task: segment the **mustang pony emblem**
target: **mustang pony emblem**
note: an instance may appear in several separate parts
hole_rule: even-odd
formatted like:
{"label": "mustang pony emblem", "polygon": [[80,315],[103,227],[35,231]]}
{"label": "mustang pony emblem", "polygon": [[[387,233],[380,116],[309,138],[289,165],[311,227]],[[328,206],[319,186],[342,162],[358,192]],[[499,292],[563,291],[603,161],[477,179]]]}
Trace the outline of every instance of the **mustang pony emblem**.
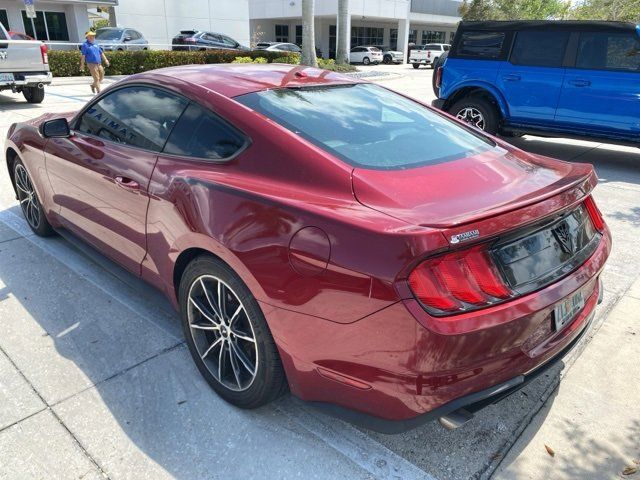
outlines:
{"label": "mustang pony emblem", "polygon": [[562,250],[566,253],[570,254],[574,253],[575,245],[572,237],[567,223],[563,222],[552,230]]}

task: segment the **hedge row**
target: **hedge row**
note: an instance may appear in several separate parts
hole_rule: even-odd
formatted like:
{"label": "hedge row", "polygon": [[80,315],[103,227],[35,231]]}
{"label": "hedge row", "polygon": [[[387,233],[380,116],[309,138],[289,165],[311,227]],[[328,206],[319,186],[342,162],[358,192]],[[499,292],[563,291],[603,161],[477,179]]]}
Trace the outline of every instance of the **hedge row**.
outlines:
{"label": "hedge row", "polygon": [[[230,63],[240,56],[255,59],[260,57],[265,58],[268,63],[273,62],[276,58],[280,61],[287,59],[287,63],[295,63],[299,62],[297,54],[289,54],[285,55],[281,52],[255,51],[249,52],[243,52],[239,55],[237,51],[219,50],[195,51],[171,51],[150,50],[146,51],[127,51],[105,52],[111,66],[105,68],[106,75],[129,75],[155,69],[174,66],[193,64]],[[80,51],[62,50],[52,50],[48,53],[50,69],[55,77],[63,77],[87,75],[89,71],[81,72],[79,67],[81,56]]]}

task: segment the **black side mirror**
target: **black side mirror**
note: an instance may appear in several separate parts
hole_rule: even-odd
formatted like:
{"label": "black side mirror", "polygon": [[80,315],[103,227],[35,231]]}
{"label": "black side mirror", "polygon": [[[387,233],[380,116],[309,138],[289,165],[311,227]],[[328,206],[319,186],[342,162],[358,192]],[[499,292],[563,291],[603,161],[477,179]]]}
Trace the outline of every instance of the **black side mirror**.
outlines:
{"label": "black side mirror", "polygon": [[59,119],[50,120],[42,123],[39,127],[39,131],[42,136],[46,138],[66,138],[71,135],[70,128],[68,122],[65,118],[57,118]]}

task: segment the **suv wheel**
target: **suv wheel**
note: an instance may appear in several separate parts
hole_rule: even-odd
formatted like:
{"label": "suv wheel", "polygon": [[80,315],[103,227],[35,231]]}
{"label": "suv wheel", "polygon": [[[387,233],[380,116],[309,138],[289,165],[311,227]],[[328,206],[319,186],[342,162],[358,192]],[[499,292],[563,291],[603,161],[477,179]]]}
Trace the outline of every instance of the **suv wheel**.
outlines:
{"label": "suv wheel", "polygon": [[216,392],[226,401],[241,408],[256,408],[273,400],[282,394],[287,386],[285,375],[276,346],[259,305],[247,287],[231,268],[212,256],[205,255],[196,258],[187,266],[180,283],[179,298],[184,334],[191,354],[202,375]]}
{"label": "suv wheel", "polygon": [[385,55],[383,59],[383,63],[386,64],[390,64],[392,63],[392,59],[390,55]]}
{"label": "suv wheel", "polygon": [[484,98],[478,97],[469,97],[457,101],[453,106],[448,109],[449,113],[459,119],[471,125],[492,135],[498,131],[499,115],[494,105]]}
{"label": "suv wheel", "polygon": [[369,65],[370,63],[370,61],[369,57],[364,57],[362,62],[364,66],[365,65]]}

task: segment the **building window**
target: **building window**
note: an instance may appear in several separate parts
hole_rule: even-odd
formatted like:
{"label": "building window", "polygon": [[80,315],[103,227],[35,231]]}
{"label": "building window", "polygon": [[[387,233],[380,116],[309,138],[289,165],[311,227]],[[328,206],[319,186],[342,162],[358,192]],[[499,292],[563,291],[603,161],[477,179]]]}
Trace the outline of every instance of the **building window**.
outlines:
{"label": "building window", "polygon": [[37,11],[35,19],[27,18],[26,11],[22,10],[22,17],[25,28],[25,33],[30,36],[38,40],[49,41],[69,41],[69,37],[65,13],[61,12],[49,12]]}
{"label": "building window", "polygon": [[352,27],[351,38],[351,45],[356,46],[363,45],[361,46],[380,45],[384,44],[383,43],[384,28],[368,27]]}
{"label": "building window", "polygon": [[0,23],[4,26],[7,31],[10,30],[8,19],[7,11],[4,9],[0,9]]}
{"label": "building window", "polygon": [[397,45],[398,29],[392,29],[394,28],[390,29],[390,40],[389,47],[393,50],[397,50]]}
{"label": "building window", "polygon": [[278,42],[288,43],[289,41],[289,25],[275,25],[275,41]]}
{"label": "building window", "polygon": [[302,44],[303,33],[303,29],[302,25],[296,25],[295,30],[295,43],[299,46],[303,45]]}
{"label": "building window", "polygon": [[437,43],[445,43],[445,32],[441,31],[422,31],[422,44]]}
{"label": "building window", "polygon": [[337,36],[337,32],[336,25],[330,25],[329,28],[329,58],[334,59],[336,58],[336,50]]}
{"label": "building window", "polygon": [[411,29],[413,30],[409,30],[408,41],[409,44],[416,44],[417,40],[417,30],[415,29]]}

